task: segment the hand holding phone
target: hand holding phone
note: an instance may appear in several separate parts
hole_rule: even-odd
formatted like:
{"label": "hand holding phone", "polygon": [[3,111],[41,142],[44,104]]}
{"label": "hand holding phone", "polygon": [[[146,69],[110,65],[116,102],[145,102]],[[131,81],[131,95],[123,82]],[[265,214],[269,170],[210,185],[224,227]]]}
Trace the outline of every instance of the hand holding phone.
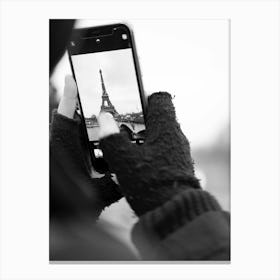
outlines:
{"label": "hand holding phone", "polygon": [[[195,175],[192,157],[188,140],[182,131],[177,121],[174,107],[171,95],[165,92],[161,92],[150,95],[149,100],[147,118],[147,131],[145,143],[139,147],[134,145],[126,138],[121,134],[112,133],[99,141],[104,155],[104,157],[110,166],[110,170],[116,174],[119,182],[121,191],[136,214],[140,216],[161,206],[175,196],[186,191],[191,191],[201,188],[198,180]],[[103,127],[102,119],[99,126]]]}

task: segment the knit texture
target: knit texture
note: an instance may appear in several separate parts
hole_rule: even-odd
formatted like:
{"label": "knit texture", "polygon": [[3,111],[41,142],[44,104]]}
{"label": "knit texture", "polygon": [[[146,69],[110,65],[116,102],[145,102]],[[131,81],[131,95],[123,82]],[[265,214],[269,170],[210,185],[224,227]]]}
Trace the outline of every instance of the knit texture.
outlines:
{"label": "knit texture", "polygon": [[164,239],[168,235],[175,231],[182,226],[190,222],[205,212],[210,211],[220,211],[222,210],[219,204],[213,196],[209,193],[205,191],[201,190],[187,190],[176,196],[171,200],[170,200],[160,207],[157,208],[153,211],[149,212],[141,218],[141,222],[144,227],[148,228],[154,232],[160,239]]}
{"label": "knit texture", "polygon": [[104,208],[119,200],[122,196],[117,185],[112,181],[110,173],[101,178],[92,178],[90,160],[87,144],[87,140],[83,134],[80,117],[76,114],[74,120],[58,114],[56,110],[53,113],[50,136],[50,211],[52,216],[64,216],[83,215],[84,212],[91,212],[96,219]]}
{"label": "knit texture", "polygon": [[[163,246],[164,240],[186,228],[186,232],[188,232],[188,225],[202,215],[208,212],[223,212],[219,204],[213,196],[207,192],[202,190],[187,190],[177,195],[160,207],[143,215],[133,229],[132,234],[132,239],[134,243],[139,250],[144,259],[152,259],[156,257],[167,258],[169,253],[167,247]],[[180,242],[184,243],[185,239],[180,240],[179,236],[176,239],[176,247]],[[182,250],[178,249],[178,255]],[[193,244],[194,248],[197,244]]]}
{"label": "knit texture", "polygon": [[116,173],[121,186],[122,191],[135,213],[140,216],[149,211],[154,209],[169,200],[175,195],[187,189],[199,189],[200,185],[194,174],[193,162],[191,155],[189,142],[183,133],[176,119],[175,110],[169,93],[163,92],[158,92],[149,97],[149,103],[147,112],[146,131],[146,139],[144,144],[139,146],[130,142],[127,137],[121,134],[114,134],[105,138],[100,141],[100,146],[103,151],[105,160],[108,162],[111,172]]}

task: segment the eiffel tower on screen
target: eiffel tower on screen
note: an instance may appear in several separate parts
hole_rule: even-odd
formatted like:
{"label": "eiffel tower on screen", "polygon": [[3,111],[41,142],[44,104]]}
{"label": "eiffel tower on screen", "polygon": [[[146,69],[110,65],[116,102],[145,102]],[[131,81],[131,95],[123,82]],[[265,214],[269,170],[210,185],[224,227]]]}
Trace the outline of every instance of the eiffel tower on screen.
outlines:
{"label": "eiffel tower on screen", "polygon": [[102,103],[101,107],[100,112],[103,111],[111,113],[114,117],[117,117],[119,115],[115,108],[111,102],[108,94],[106,90],[105,84],[103,79],[102,70],[100,69],[99,71],[101,80],[102,90]]}

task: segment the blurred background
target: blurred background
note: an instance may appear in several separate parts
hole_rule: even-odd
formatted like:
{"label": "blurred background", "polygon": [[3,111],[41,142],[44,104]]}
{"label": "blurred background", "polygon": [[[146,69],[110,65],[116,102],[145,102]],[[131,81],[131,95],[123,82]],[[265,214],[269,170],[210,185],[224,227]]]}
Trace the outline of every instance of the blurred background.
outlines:
{"label": "blurred background", "polygon": [[[156,91],[168,91],[174,97],[173,101],[175,105],[178,120],[185,134],[190,142],[197,176],[201,181],[202,187],[212,193],[218,200],[224,209],[230,211],[230,119],[229,66],[230,57],[229,48],[229,20],[218,19],[162,20],[152,20],[127,19],[126,21],[115,19],[105,20],[77,20],[74,27],[84,27],[121,22],[129,24],[133,30],[139,59],[145,93],[149,95]],[[130,239],[130,230],[137,219],[123,198],[117,203],[109,207],[102,213],[99,222],[111,228],[110,231],[132,247]],[[58,105],[59,100],[63,93],[65,74],[71,74],[70,65],[66,53],[56,67],[51,77],[50,84],[50,111]]]}

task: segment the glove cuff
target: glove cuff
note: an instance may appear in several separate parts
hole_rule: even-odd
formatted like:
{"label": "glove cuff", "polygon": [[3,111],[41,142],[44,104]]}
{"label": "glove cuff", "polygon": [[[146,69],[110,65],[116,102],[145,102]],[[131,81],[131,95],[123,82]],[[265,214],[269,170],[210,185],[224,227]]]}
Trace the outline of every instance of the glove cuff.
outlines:
{"label": "glove cuff", "polygon": [[132,233],[132,239],[136,246],[140,250],[141,255],[146,256],[151,253],[151,248],[156,248],[161,241],[182,227],[185,226],[204,213],[212,211],[222,211],[221,207],[215,198],[208,192],[201,190],[188,190],[179,194],[169,201],[154,210],[147,213],[141,217],[139,221],[134,227]]}
{"label": "glove cuff", "polygon": [[[171,200],[159,207],[154,210],[147,213],[141,217],[141,225],[148,228],[152,228],[155,233],[162,239],[174,231],[182,225],[190,222],[200,215],[206,212],[211,211],[221,211],[222,209],[216,199],[209,193],[205,191],[201,190],[187,190],[177,195]],[[135,226],[135,231],[139,225],[139,224]]]}

